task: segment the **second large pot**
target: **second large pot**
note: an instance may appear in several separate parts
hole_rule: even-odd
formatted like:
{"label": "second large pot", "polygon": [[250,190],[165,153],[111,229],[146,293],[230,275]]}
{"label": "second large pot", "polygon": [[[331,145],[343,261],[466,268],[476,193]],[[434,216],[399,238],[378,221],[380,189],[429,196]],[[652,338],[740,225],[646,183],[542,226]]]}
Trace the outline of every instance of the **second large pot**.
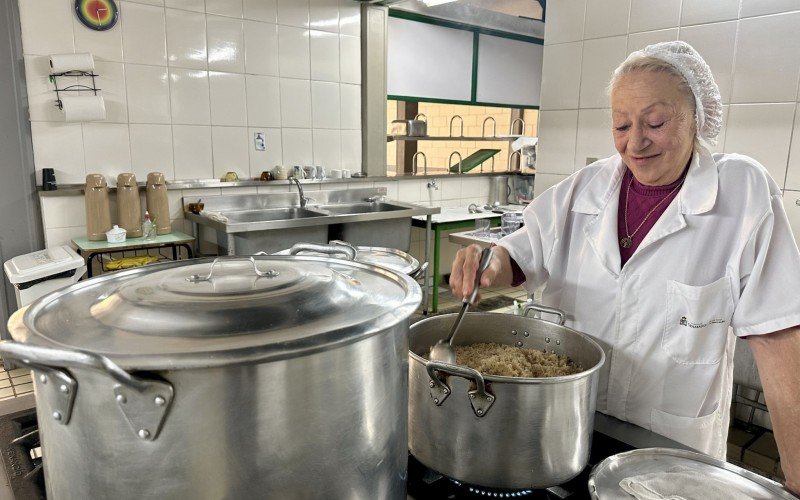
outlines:
{"label": "second large pot", "polygon": [[568,356],[584,370],[571,376],[547,378],[526,378],[487,376],[465,367],[430,361],[423,357],[437,340],[446,338],[456,314],[436,316],[413,324],[410,331],[409,408],[409,450],[423,464],[447,476],[470,484],[495,488],[545,488],[563,483],[579,474],[587,464],[591,445],[599,370],[605,358],[601,347],[586,335],[563,326],[563,313],[555,311],[560,317],[559,324],[522,316],[487,313],[467,313],[454,343],[461,345],[483,342],[493,342],[542,350]]}
{"label": "second large pot", "polygon": [[409,317],[420,301],[420,287],[407,276],[364,264],[316,257],[262,257],[249,259],[223,258],[216,261],[183,261],[134,269],[85,281],[44,297],[13,317],[8,325],[14,341],[0,342],[0,352],[33,368],[48,499],[109,498],[209,499],[268,498],[293,499],[404,499],[407,456],[407,336]]}

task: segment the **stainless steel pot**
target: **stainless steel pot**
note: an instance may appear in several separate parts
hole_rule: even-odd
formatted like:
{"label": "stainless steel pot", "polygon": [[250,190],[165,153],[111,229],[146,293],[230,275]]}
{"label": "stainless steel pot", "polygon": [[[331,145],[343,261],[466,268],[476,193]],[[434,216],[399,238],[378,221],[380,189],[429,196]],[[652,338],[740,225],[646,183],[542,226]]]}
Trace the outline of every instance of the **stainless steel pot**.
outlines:
{"label": "stainless steel pot", "polygon": [[13,316],[8,325],[14,341],[0,342],[0,352],[33,368],[48,499],[98,498],[297,498],[404,499],[407,456],[407,336],[409,317],[421,301],[420,287],[407,276],[355,262],[315,257],[258,257],[176,262],[131,270],[86,281],[46,296]]}
{"label": "stainless steel pot", "polygon": [[273,254],[274,255],[325,255],[353,260],[366,264],[382,267],[408,275],[415,279],[420,278],[428,266],[427,262],[421,265],[417,259],[411,255],[398,249],[382,247],[355,246],[346,242],[333,240],[329,244],[297,243],[290,248]]}
{"label": "stainless steel pot", "polygon": [[598,372],[605,358],[601,347],[586,335],[563,326],[564,312],[538,306],[530,306],[524,311],[538,310],[559,315],[559,324],[527,317],[492,313],[467,313],[460,328],[456,344],[462,345],[480,342],[493,342],[543,350],[568,356],[585,370],[575,375],[549,378],[525,378],[486,376],[466,367],[430,361],[423,358],[435,342],[447,336],[456,314],[436,316],[413,324],[410,331],[409,410],[409,450],[423,464],[449,477],[475,485],[498,488],[543,488],[560,484],[578,475],[586,465],[589,457],[596,400]]}

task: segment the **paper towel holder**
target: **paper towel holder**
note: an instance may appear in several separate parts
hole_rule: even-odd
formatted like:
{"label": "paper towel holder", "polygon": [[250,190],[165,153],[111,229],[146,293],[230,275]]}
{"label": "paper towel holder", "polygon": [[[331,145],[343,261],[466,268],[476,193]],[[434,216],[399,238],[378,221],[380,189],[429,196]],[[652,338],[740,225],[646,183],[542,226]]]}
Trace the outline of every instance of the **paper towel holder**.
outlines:
{"label": "paper towel holder", "polygon": [[[59,92],[73,92],[92,91],[96,97],[98,91],[102,89],[97,88],[95,78],[99,76],[99,75],[92,72],[73,70],[64,72],[50,74],[49,77],[50,82],[53,83],[56,94],[56,107],[63,109],[62,103]],[[91,77],[92,82],[91,86],[80,84],[70,85],[60,89],[57,82],[58,77]]]}

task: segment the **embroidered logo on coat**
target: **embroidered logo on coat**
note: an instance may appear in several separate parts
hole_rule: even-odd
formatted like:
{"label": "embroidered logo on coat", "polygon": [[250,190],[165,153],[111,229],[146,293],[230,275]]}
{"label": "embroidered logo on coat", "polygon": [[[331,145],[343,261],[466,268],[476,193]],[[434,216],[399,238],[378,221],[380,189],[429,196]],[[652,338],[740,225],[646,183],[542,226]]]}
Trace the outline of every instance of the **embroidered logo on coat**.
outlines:
{"label": "embroidered logo on coat", "polygon": [[695,323],[689,322],[685,316],[682,316],[679,322],[681,326],[687,326],[691,328],[703,328],[711,324],[726,323],[726,320],[720,318],[716,318],[704,323]]}

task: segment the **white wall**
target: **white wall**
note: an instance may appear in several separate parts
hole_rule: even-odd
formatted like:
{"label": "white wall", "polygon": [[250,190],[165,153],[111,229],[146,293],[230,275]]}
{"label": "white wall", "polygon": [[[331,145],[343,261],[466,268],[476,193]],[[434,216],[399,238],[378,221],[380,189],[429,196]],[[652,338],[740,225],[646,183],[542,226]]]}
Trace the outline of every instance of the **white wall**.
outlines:
{"label": "white wall", "polygon": [[683,40],[694,46],[708,62],[720,87],[725,110],[725,121],[716,151],[748,154],[764,164],[784,191],[784,199],[796,236],[800,240],[800,106],[800,1],[794,0],[571,0],[548,3],[545,42],[536,186],[536,195],[587,164],[587,158],[601,158],[614,154],[608,100],[604,93],[612,71],[629,53],[651,43],[669,40]]}

